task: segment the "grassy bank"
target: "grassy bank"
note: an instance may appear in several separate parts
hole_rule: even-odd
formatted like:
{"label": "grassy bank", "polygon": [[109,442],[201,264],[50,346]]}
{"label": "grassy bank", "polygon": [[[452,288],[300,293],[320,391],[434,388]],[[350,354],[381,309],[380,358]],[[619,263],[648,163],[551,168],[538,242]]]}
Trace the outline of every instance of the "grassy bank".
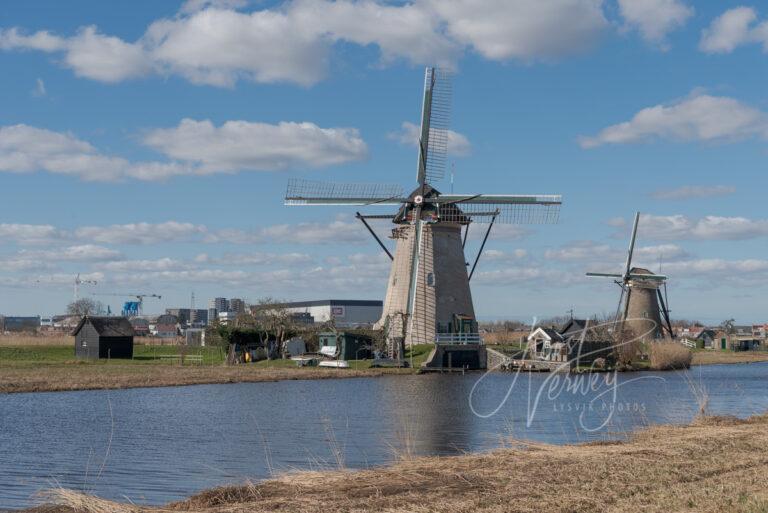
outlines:
{"label": "grassy bank", "polygon": [[413,350],[413,369],[380,369],[370,368],[371,360],[350,361],[350,369],[299,368],[291,360],[267,360],[251,364],[224,366],[224,352],[218,347],[188,348],[185,354],[202,356],[202,364],[180,364],[178,360],[166,358],[180,354],[179,346],[134,346],[134,360],[77,360],[74,356],[74,347],[61,345],[0,346],[0,393],[110,389],[223,383],[254,382],[296,379],[318,379],[375,376],[415,372],[428,355],[431,345],[415,346]]}
{"label": "grassy bank", "polygon": [[693,351],[692,365],[720,364],[743,363],[751,363],[768,361],[768,351],[746,351],[736,352],[728,350],[712,350],[703,349]]}
{"label": "grassy bank", "polygon": [[159,508],[148,508],[111,502],[60,490],[53,500],[59,505],[34,510],[41,513],[133,513],[169,511],[185,511],[203,513],[266,512],[401,512],[412,511],[507,512],[622,512],[629,511],[662,512],[678,511],[755,513],[768,511],[768,491],[764,478],[768,469],[768,416],[758,416],[744,421],[722,418],[706,418],[684,427],[654,427],[637,433],[627,442],[561,446],[518,443],[491,453],[440,458],[436,457],[405,460],[389,467],[354,472],[338,471],[291,474],[257,484],[227,487],[206,491],[182,501]]}

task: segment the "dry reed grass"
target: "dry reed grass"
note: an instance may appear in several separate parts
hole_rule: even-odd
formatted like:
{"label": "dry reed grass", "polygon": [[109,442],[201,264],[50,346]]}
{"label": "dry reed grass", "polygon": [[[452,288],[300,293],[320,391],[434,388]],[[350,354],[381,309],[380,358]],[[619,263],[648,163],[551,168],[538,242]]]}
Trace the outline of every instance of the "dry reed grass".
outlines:
{"label": "dry reed grass", "polygon": [[768,351],[761,351],[757,352],[751,351],[745,351],[737,352],[714,350],[700,350],[693,353],[692,365],[724,364],[745,363],[751,363],[768,361]]}
{"label": "dry reed grass", "polygon": [[654,370],[667,370],[686,369],[690,367],[693,355],[691,350],[679,343],[671,340],[662,341],[650,343],[649,352],[649,358],[650,368]]}
{"label": "dry reed grass", "polygon": [[503,331],[493,332],[484,333],[482,336],[484,343],[490,345],[502,345],[524,343],[529,333],[521,331],[513,331],[509,332]]}
{"label": "dry reed grass", "polygon": [[768,489],[763,478],[768,470],[768,416],[758,416],[747,420],[719,417],[702,418],[687,426],[657,426],[638,432],[627,442],[608,443],[573,446],[530,445],[525,449],[503,449],[490,453],[448,457],[419,458],[383,468],[353,472],[332,471],[292,474],[260,483],[223,487],[203,492],[183,501],[156,508],[114,503],[68,491],[54,491],[51,501],[59,505],[35,509],[35,513],[157,513],[180,511],[203,513],[234,513],[280,511],[287,513],[384,512],[388,513],[442,511],[499,513],[504,512],[616,512],[637,511],[665,513],[670,511],[723,512],[755,512],[768,510]]}
{"label": "dry reed grass", "polygon": [[74,337],[63,334],[40,335],[24,334],[6,334],[0,336],[0,347],[23,346],[69,346],[74,347]]}

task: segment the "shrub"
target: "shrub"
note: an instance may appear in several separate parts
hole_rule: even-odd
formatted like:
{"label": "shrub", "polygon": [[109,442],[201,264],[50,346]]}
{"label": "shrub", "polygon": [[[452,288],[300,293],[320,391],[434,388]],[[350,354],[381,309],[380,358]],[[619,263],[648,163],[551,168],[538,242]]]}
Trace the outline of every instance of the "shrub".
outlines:
{"label": "shrub", "polygon": [[689,349],[677,342],[670,340],[663,340],[665,341],[654,342],[650,344],[649,351],[650,369],[659,370],[686,369],[690,367],[693,355]]}

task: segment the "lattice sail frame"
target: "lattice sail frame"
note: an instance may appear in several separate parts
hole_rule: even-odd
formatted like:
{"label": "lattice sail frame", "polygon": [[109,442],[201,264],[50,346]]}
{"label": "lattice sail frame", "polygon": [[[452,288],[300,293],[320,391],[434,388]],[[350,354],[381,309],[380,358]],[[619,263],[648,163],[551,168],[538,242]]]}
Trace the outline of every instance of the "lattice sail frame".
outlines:
{"label": "lattice sail frame", "polygon": [[327,182],[299,179],[289,179],[285,199],[285,205],[310,205],[314,204],[333,205],[362,205],[385,204],[399,204],[405,201],[403,187],[398,184],[374,183],[343,183]]}
{"label": "lattice sail frame", "polygon": [[[422,123],[420,137],[419,169],[417,175],[417,180],[420,184],[424,182],[431,183],[444,179],[445,174],[449,136],[449,131],[453,90],[452,83],[452,73],[439,68],[427,68],[425,74],[424,101],[422,113]],[[422,151],[426,151],[426,163],[422,164]]]}
{"label": "lattice sail frame", "polygon": [[[555,195],[541,195],[537,196],[509,196],[501,197],[485,196],[463,201],[452,200],[450,196],[442,196],[425,199],[425,203],[440,205],[438,217],[440,221],[463,223],[469,219],[478,222],[489,222],[495,216],[495,222],[503,224],[556,224],[559,220],[559,215],[561,204],[561,196]],[[445,208],[452,205],[457,208]]]}

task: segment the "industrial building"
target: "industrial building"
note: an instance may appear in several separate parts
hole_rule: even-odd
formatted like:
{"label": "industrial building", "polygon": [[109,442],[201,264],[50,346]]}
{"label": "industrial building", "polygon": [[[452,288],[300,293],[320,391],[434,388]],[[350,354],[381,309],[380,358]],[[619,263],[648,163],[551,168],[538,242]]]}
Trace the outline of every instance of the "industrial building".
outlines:
{"label": "industrial building", "polygon": [[334,319],[336,327],[357,327],[370,326],[380,319],[383,309],[383,302],[379,300],[349,300],[327,299],[326,300],[308,301],[284,303],[278,306],[299,317],[306,319],[308,315],[313,318],[315,323],[323,323]]}
{"label": "industrial building", "polygon": [[165,311],[166,314],[171,315],[177,318],[179,323],[185,326],[191,324],[207,325],[208,321],[208,309],[173,308],[167,308]]}
{"label": "industrial building", "polygon": [[0,316],[0,333],[9,332],[22,332],[29,331],[33,332],[38,330],[41,326],[41,320],[40,316],[34,317],[4,316]]}

